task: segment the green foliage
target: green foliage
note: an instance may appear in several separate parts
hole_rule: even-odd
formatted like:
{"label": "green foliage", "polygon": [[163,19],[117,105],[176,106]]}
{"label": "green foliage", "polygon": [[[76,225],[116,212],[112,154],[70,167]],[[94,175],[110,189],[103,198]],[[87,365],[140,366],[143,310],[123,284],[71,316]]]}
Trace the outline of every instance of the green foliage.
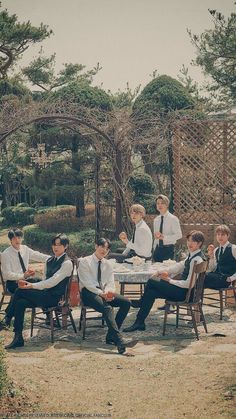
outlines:
{"label": "green foliage", "polygon": [[16,14],[9,15],[7,10],[2,10],[0,13],[0,50],[1,54],[0,61],[0,73],[3,79],[5,78],[8,70],[24,52],[28,49],[30,45],[40,42],[45,39],[51,35],[52,31],[47,28],[49,27],[41,23],[39,27],[35,27],[31,25],[30,21],[19,23]]}
{"label": "green foliage", "polygon": [[53,93],[52,98],[61,98],[65,100],[72,101],[76,102],[78,105],[90,108],[98,108],[106,111],[111,110],[112,106],[110,98],[108,94],[103,90],[97,87],[92,87],[89,83],[85,82],[72,82]]}
{"label": "green foliage", "polygon": [[145,87],[135,101],[133,108],[134,112],[140,114],[140,113],[145,115],[150,114],[156,114],[161,112],[165,112],[173,110],[188,109],[192,108],[194,105],[194,100],[188,92],[180,82],[166,75],[162,75],[154,79],[149,83]]}
{"label": "green foliage", "polygon": [[134,195],[133,198],[133,202],[139,203],[145,207],[146,211],[148,214],[152,214],[156,212],[155,205],[155,197],[154,193],[156,189],[156,186],[151,177],[151,176],[145,173],[134,173],[130,178],[129,183],[129,187],[131,191]]}
{"label": "green foliage", "polygon": [[30,226],[26,226],[23,228],[24,234],[24,243],[31,247],[35,249],[40,250],[46,253],[51,253],[52,249],[51,248],[51,242],[53,238],[55,235],[55,233],[49,233],[42,230],[39,226],[35,225],[28,225]]}
{"label": "green foliage", "polygon": [[135,196],[138,199],[139,196],[145,194],[150,194],[154,192],[156,187],[155,184],[152,179],[151,176],[145,173],[135,173],[130,177],[129,181],[129,185],[130,189],[134,192]]}
{"label": "green foliage", "polygon": [[10,226],[21,226],[25,225],[30,224],[34,221],[34,216],[36,212],[36,209],[31,207],[21,206],[21,204],[16,205],[18,206],[11,206],[7,207],[2,210],[2,216],[6,219],[5,223]]}
{"label": "green foliage", "polygon": [[5,96],[13,95],[18,97],[22,97],[30,94],[29,90],[20,82],[18,80],[12,79],[1,79],[0,82],[0,97],[2,102],[2,97]]}
{"label": "green foliage", "polygon": [[228,18],[226,18],[221,13],[214,10],[209,10],[214,24],[214,29],[206,30],[200,35],[192,34],[191,30],[188,31],[191,38],[192,42],[197,49],[197,56],[195,63],[203,68],[204,72],[212,77],[215,82],[214,86],[210,85],[209,90],[217,90],[230,96],[234,103],[236,98],[236,14],[232,12]]}
{"label": "green foliage", "polygon": [[0,397],[2,397],[4,395],[7,388],[7,382],[8,384],[7,375],[7,369],[5,361],[5,355],[2,338],[0,338]]}

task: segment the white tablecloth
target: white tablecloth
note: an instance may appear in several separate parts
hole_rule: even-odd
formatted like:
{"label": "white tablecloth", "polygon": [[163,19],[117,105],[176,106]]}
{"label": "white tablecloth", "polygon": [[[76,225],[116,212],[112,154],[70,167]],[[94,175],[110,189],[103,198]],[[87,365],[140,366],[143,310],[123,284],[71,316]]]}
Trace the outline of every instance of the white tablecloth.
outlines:
{"label": "white tablecloth", "polygon": [[148,280],[152,275],[154,273],[158,270],[159,271],[165,271],[167,267],[167,266],[161,263],[148,264],[148,263],[144,264],[139,267],[135,267],[132,265],[127,264],[123,263],[125,264],[116,264],[114,267],[114,278],[120,283],[135,283],[139,284],[146,283]]}

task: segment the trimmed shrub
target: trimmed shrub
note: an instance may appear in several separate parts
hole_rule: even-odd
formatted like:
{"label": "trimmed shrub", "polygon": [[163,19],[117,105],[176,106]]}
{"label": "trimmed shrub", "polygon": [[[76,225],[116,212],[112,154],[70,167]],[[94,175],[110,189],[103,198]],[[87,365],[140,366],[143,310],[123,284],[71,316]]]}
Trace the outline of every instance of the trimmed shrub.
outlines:
{"label": "trimmed shrub", "polygon": [[36,209],[31,207],[23,206],[21,206],[21,204],[16,205],[18,206],[13,206],[7,207],[2,210],[2,216],[4,217],[6,225],[15,226],[20,226],[32,224],[34,220],[34,216],[36,213]]}
{"label": "trimmed shrub", "polygon": [[56,208],[50,211],[46,211],[45,213],[38,213],[35,217],[35,223],[39,225],[39,227],[45,231],[49,232],[62,231],[64,232],[79,231],[83,228],[87,227],[91,227],[91,225],[94,225],[94,216],[92,215],[79,218],[74,214],[76,210],[74,206],[68,207]]}
{"label": "trimmed shrub", "polygon": [[[95,248],[95,230],[90,228],[79,232],[67,233],[70,243],[68,254],[72,257],[78,256],[76,257],[86,256],[93,253]],[[52,239],[56,233],[48,232],[43,231],[38,225],[34,225],[24,227],[24,241],[28,246],[46,253],[52,253],[51,244]],[[112,251],[115,252],[117,248],[123,247],[121,241],[112,241]]]}

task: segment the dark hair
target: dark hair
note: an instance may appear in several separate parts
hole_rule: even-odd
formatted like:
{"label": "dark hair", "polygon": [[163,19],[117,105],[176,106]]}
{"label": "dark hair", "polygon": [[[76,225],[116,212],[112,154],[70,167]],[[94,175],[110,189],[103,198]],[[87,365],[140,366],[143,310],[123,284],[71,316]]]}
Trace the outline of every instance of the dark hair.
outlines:
{"label": "dark hair", "polygon": [[105,238],[99,238],[97,239],[95,244],[98,246],[102,246],[103,247],[107,244],[108,249],[112,248],[111,247],[111,244],[109,239]]}
{"label": "dark hair", "polygon": [[15,237],[23,237],[23,231],[18,228],[11,228],[13,229],[9,230],[8,235],[9,240],[11,240]]}
{"label": "dark hair", "polygon": [[69,239],[66,234],[60,233],[53,237],[52,241],[52,245],[55,245],[56,240],[58,239],[60,240],[60,244],[61,244],[65,247],[69,245]]}
{"label": "dark hair", "polygon": [[203,244],[205,239],[204,235],[201,231],[193,230],[191,232],[187,234],[186,238],[189,239],[191,237],[194,242],[201,243],[201,247],[202,245]]}

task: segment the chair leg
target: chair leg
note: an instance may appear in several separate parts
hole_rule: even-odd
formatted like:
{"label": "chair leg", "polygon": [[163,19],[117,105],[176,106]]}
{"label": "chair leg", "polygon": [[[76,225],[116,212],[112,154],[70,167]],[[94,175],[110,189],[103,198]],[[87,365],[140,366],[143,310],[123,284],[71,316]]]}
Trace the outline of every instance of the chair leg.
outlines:
{"label": "chair leg", "polygon": [[34,336],[33,335],[34,321],[36,313],[36,309],[34,308],[32,308],[31,315],[31,328],[30,337]]}
{"label": "chair leg", "polygon": [[202,305],[203,304],[199,303],[198,307],[200,314],[200,321],[202,321],[204,328],[206,333],[208,333],[207,327],[204,314],[202,309]]}
{"label": "chair leg", "polygon": [[124,283],[120,283],[120,294],[123,295],[124,295],[125,289],[125,284]]}
{"label": "chair leg", "polygon": [[58,328],[61,328],[59,317],[58,312],[56,309],[55,314],[57,325]]}
{"label": "chair leg", "polygon": [[53,315],[53,311],[51,310],[49,311],[50,321],[51,337],[51,343],[54,343],[54,328]]}
{"label": "chair leg", "polygon": [[169,307],[165,308],[165,311],[163,325],[163,330],[162,334],[164,337],[166,330],[167,319],[168,313],[168,308]]}
{"label": "chair leg", "polygon": [[223,291],[221,290],[219,290],[220,304],[220,320],[222,320],[223,316]]}
{"label": "chair leg", "polygon": [[79,332],[81,330],[82,324],[82,310],[84,309],[81,308],[80,316],[79,323]]}
{"label": "chair leg", "polygon": [[194,314],[193,307],[191,306],[189,306],[190,311],[192,319],[193,325],[195,332],[197,340],[199,340],[199,336],[198,332],[197,325],[195,317],[195,312]]}
{"label": "chair leg", "polygon": [[86,308],[82,308],[81,315],[82,313],[82,322],[81,320],[82,326],[82,337],[83,341],[85,339],[86,325]]}
{"label": "chair leg", "polygon": [[69,312],[68,310],[68,315],[69,315],[72,326],[75,333],[77,333],[77,329],[74,321],[72,313],[70,308],[68,308]]}
{"label": "chair leg", "polygon": [[3,292],[2,297],[0,303],[0,310],[1,310],[4,300],[5,295],[4,294]]}
{"label": "chair leg", "polygon": [[179,305],[177,305],[176,312],[176,330],[178,328],[179,324],[179,308],[180,310]]}
{"label": "chair leg", "polygon": [[103,316],[102,317],[102,327],[106,326],[105,325],[105,320]]}

